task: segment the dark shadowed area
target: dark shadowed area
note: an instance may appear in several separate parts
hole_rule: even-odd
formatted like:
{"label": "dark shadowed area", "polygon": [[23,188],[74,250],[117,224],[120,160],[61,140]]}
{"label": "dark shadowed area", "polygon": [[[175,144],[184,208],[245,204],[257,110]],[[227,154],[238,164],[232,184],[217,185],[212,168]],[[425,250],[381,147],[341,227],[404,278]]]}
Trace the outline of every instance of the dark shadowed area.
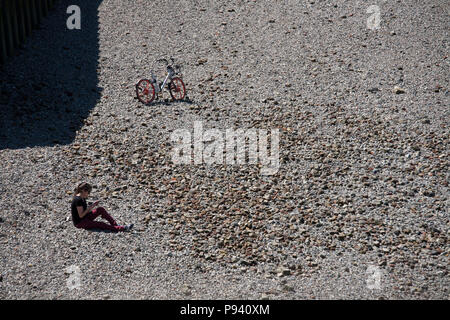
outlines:
{"label": "dark shadowed area", "polygon": [[[58,2],[27,41],[24,47],[0,69],[0,149],[14,149],[39,146],[52,146],[56,144],[67,144],[72,142],[78,129],[82,126],[85,119],[100,97],[101,90],[98,86],[98,78],[97,71],[99,51],[98,36],[98,7],[102,0],[90,0],[68,1],[63,0]],[[69,5],[78,5],[81,10],[81,30],[69,30],[66,25],[66,21],[72,15],[65,13]]]}

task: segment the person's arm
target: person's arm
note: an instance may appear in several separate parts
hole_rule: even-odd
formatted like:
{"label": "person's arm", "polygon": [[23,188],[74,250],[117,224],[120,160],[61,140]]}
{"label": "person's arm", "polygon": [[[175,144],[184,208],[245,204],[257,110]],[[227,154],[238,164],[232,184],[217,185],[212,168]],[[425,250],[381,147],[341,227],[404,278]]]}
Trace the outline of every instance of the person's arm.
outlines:
{"label": "person's arm", "polygon": [[97,206],[99,202],[97,201],[92,204],[93,205],[88,206],[86,210],[83,211],[83,207],[81,206],[77,206],[77,209],[79,217],[82,218],[88,213],[96,206]]}

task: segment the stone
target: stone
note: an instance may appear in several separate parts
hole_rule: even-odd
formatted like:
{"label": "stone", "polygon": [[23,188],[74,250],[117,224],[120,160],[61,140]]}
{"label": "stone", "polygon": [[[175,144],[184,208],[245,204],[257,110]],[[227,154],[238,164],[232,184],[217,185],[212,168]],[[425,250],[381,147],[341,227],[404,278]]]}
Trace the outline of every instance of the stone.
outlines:
{"label": "stone", "polygon": [[182,291],[183,295],[187,296],[191,296],[192,294],[191,288],[188,286],[186,286],[182,288]]}
{"label": "stone", "polygon": [[398,86],[394,86],[393,91],[395,94],[401,94],[405,93],[405,90],[402,88]]}
{"label": "stone", "polygon": [[281,277],[291,275],[291,270],[285,267],[281,266],[279,267],[275,270],[278,277]]}

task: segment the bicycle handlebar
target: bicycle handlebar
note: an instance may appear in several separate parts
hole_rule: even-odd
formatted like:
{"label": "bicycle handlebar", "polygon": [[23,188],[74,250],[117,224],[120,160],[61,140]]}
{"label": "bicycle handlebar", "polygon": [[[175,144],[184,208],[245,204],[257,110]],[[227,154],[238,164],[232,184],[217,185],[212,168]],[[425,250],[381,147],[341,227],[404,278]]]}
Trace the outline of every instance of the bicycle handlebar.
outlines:
{"label": "bicycle handlebar", "polygon": [[158,62],[165,62],[166,66],[167,65],[169,64],[167,60],[168,59],[161,58],[163,59],[159,59],[155,61]]}
{"label": "bicycle handlebar", "polygon": [[[163,58],[156,60],[156,62],[163,62],[167,65],[169,65],[169,61],[167,59]],[[174,61],[173,57],[170,57],[171,63],[172,64],[174,64],[175,61]]]}
{"label": "bicycle handlebar", "polygon": [[161,62],[165,63],[166,67],[168,68],[170,67],[176,73],[182,72],[181,71],[181,66],[179,65],[174,65],[175,61],[173,57],[168,58],[170,59],[171,63],[169,65],[169,61],[167,59],[163,58],[155,60],[155,62]]}

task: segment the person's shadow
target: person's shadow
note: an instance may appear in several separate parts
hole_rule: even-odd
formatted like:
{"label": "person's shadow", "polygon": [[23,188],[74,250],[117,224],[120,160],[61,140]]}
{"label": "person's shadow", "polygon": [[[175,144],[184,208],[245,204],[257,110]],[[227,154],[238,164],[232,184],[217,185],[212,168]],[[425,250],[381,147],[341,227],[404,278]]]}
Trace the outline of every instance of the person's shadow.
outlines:
{"label": "person's shadow", "polygon": [[[0,149],[15,149],[40,146],[52,146],[58,144],[68,144],[73,141],[77,130],[81,128],[90,111],[100,98],[101,90],[98,86],[98,61],[99,57],[98,20],[98,7],[102,0],[59,0],[38,27],[26,41],[23,49],[19,50],[16,56],[9,59],[0,69]],[[66,22],[71,15],[67,13],[67,8],[72,5],[80,6],[81,13],[81,29],[68,30]]]}
{"label": "person's shadow", "polygon": [[85,230],[88,232],[101,233],[116,233],[110,230],[106,230],[97,228],[91,228],[93,229],[89,229]]}

